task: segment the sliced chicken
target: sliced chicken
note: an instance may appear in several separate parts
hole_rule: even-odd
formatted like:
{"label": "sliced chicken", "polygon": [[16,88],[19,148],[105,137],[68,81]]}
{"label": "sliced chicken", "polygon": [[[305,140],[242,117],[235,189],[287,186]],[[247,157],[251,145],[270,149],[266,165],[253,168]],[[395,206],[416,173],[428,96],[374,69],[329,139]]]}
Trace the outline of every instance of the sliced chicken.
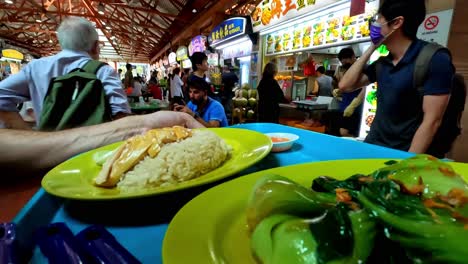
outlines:
{"label": "sliced chicken", "polygon": [[149,131],[143,135],[133,137],[129,139],[117,150],[113,156],[108,159],[102,168],[100,173],[95,179],[95,185],[103,187],[115,187],[124,174],[130,170],[148,155],[153,159],[160,151],[164,144],[176,142],[191,136],[192,134],[191,130],[181,127],[176,126],[172,128],[154,129]]}

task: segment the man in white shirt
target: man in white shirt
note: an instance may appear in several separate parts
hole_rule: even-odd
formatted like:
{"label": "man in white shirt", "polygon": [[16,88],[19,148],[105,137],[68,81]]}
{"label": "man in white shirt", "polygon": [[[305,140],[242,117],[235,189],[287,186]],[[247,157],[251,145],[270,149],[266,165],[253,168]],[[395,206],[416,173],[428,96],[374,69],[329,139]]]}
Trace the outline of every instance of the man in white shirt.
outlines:
{"label": "man in white shirt", "polygon": [[182,87],[184,84],[182,80],[179,75],[180,73],[180,68],[175,68],[173,71],[173,75],[170,81],[170,89],[172,101],[172,103],[183,104],[183,94]]}
{"label": "man in white shirt", "polygon": [[[83,67],[90,59],[99,60],[100,46],[98,39],[98,35],[94,26],[87,19],[71,17],[63,21],[57,31],[59,42],[63,51],[55,55],[32,61],[28,64],[18,73],[7,78],[0,83],[0,128],[30,129],[18,113],[17,104],[31,100],[33,104],[34,111],[36,115],[36,123],[39,125],[44,99],[47,94],[49,83],[52,78],[64,75],[77,68]],[[117,118],[125,115],[131,113],[125,93],[121,86],[121,81],[116,71],[108,65],[103,65],[96,74],[101,81],[103,85],[107,99],[111,108],[113,117]]]}

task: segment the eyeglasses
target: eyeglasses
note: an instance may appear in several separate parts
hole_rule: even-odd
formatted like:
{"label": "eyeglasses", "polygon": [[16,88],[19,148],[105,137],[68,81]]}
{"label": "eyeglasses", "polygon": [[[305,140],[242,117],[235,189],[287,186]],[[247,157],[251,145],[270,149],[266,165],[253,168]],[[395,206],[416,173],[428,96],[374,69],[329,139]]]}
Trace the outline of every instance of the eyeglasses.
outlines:
{"label": "eyeglasses", "polygon": [[382,26],[386,25],[394,21],[399,18],[401,17],[397,17],[391,20],[384,23],[377,22],[379,21],[377,20],[381,17],[379,16],[381,15],[377,14],[373,16],[369,19],[369,29],[371,25],[376,24]]}

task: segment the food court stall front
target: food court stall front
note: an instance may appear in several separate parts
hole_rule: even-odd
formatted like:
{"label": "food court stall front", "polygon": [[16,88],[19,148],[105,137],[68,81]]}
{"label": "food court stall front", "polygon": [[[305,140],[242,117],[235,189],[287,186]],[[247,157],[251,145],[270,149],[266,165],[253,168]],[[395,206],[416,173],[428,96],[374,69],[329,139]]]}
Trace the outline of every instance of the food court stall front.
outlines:
{"label": "food court stall front", "polygon": [[245,17],[234,17],[224,21],[215,27],[213,29],[208,37],[208,39],[210,46],[220,53],[220,66],[227,66],[234,70],[239,77],[240,83],[242,85],[249,84],[249,87],[256,88],[258,81],[257,71],[258,53],[255,49],[255,37],[252,33],[251,21]]}
{"label": "food court stall front", "polygon": [[[367,48],[370,43],[368,20],[378,9],[378,1],[366,1],[364,8],[356,15],[351,16],[351,0],[338,1],[334,0],[314,1],[278,1],[272,0],[261,2],[252,14],[254,32],[259,32],[261,39],[262,61],[263,65],[271,61],[275,62],[278,67],[277,79],[284,93],[294,101],[297,108],[308,113],[320,110],[339,111],[339,104],[330,93],[329,98],[322,98],[316,101],[311,97],[316,79],[316,69],[320,66],[324,67],[327,75],[334,76],[335,72],[340,65],[336,55],[342,48],[352,47],[358,57]],[[303,120],[304,113],[292,110],[290,105],[283,105],[283,116],[293,120]],[[318,123],[311,122],[318,127],[322,125]]]}
{"label": "food court stall front", "polygon": [[24,55],[20,52],[14,49],[4,49],[1,51],[0,62],[0,80],[1,80],[7,77],[12,74],[19,72],[21,68],[21,64],[24,58]]}

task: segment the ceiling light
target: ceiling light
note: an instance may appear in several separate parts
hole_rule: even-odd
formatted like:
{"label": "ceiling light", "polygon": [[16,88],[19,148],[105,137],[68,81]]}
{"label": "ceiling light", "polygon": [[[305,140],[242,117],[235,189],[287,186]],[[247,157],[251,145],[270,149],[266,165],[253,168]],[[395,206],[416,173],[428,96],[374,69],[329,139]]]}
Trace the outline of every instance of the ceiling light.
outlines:
{"label": "ceiling light", "polygon": [[97,10],[98,8],[98,13],[102,15],[104,15],[105,8],[103,4],[100,2],[98,5]]}
{"label": "ceiling light", "polygon": [[13,4],[13,1],[11,0],[5,0],[5,3],[8,4]]}
{"label": "ceiling light", "polygon": [[37,23],[41,23],[42,21],[42,20],[38,18],[35,20]]}
{"label": "ceiling light", "polygon": [[108,30],[110,30],[112,28],[109,26],[104,27]]}
{"label": "ceiling light", "polygon": [[197,13],[197,9],[194,8],[192,11],[192,13]]}

